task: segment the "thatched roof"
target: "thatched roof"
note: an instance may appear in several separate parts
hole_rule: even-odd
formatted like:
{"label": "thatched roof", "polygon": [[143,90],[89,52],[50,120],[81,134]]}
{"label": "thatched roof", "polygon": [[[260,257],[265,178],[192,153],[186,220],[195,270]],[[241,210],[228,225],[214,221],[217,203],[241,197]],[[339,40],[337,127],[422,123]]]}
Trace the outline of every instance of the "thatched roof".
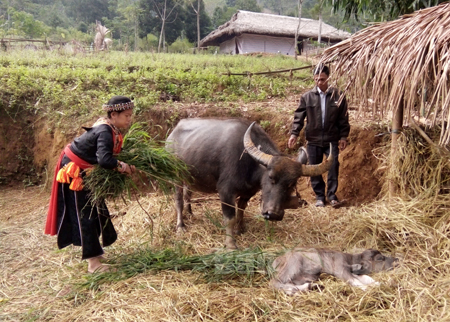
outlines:
{"label": "thatched roof", "polygon": [[325,50],[322,57],[322,62],[333,62],[332,72],[336,78],[343,77],[347,83],[346,90],[357,101],[361,104],[360,109],[365,111],[370,110],[375,114],[386,116],[403,106],[405,120],[415,117],[425,116],[433,126],[438,123],[442,123],[441,145],[447,145],[450,141],[450,97],[449,93],[450,87],[449,77],[450,59],[450,3],[445,3],[437,6],[425,9],[401,17],[397,20],[371,26],[358,32],[348,39],[336,45]]}
{"label": "thatched roof", "polygon": [[[239,10],[230,20],[213,31],[200,41],[200,47],[213,46],[217,46],[222,42],[244,33],[284,37],[295,37],[296,30],[298,26],[298,18],[292,17],[261,13],[252,12]],[[322,22],[322,40],[333,42],[344,40],[351,36],[350,33],[340,30]],[[310,38],[317,39],[319,28],[319,21],[305,18],[302,18],[299,33],[300,38]]]}

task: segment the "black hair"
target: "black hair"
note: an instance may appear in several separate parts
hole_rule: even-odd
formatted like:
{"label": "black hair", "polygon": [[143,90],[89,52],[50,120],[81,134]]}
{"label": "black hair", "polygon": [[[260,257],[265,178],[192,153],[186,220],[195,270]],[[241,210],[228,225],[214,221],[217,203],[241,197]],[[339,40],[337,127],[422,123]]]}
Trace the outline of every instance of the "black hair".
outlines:
{"label": "black hair", "polygon": [[[116,96],[111,97],[107,103],[107,105],[113,105],[125,103],[131,102],[131,99],[127,97],[118,95]],[[112,113],[111,111],[107,113],[108,118],[110,118]],[[124,111],[122,111],[117,111],[117,113],[120,113]]]}
{"label": "black hair", "polygon": [[330,75],[330,71],[328,66],[320,64],[318,65],[317,65],[314,71],[314,75],[319,75],[320,73],[324,73],[328,76]]}

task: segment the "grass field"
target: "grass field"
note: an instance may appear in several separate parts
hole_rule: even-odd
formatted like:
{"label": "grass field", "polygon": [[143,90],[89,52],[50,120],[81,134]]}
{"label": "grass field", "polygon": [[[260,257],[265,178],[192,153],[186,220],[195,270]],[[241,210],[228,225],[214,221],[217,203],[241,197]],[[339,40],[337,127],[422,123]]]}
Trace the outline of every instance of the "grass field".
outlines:
{"label": "grass field", "polygon": [[18,111],[25,109],[54,120],[57,124],[61,117],[87,118],[99,112],[100,105],[113,95],[125,95],[135,98],[137,114],[144,112],[163,99],[187,102],[214,102],[255,101],[284,97],[300,92],[312,82],[309,69],[292,73],[284,73],[258,77],[228,76],[227,73],[251,73],[287,69],[308,66],[309,62],[295,60],[291,57],[279,55],[270,56],[188,55],[175,54],[125,53],[118,52],[100,53],[96,55],[72,55],[41,51],[3,53],[0,59],[0,104],[14,118]]}

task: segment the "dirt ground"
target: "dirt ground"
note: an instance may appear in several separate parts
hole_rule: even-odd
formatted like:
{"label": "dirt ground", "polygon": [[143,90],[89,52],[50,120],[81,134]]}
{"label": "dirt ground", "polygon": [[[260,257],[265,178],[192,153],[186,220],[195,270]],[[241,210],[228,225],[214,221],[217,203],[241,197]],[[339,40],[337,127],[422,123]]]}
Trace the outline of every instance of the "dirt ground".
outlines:
{"label": "dirt ground", "polygon": [[[277,302],[280,298],[264,284],[253,286],[240,288],[232,284],[199,285],[193,281],[197,278],[188,272],[165,272],[158,275],[144,275],[106,287],[99,292],[76,292],[76,285],[84,280],[86,263],[80,260],[79,248],[68,247],[57,251],[55,238],[43,235],[49,196],[47,168],[51,169],[55,158],[61,149],[76,133],[77,129],[49,132],[44,119],[32,125],[36,132],[27,134],[27,142],[34,142],[34,148],[28,146],[23,154],[37,170],[34,176],[30,168],[7,165],[4,177],[5,183],[0,188],[0,320],[5,321],[120,321],[152,320],[151,316],[161,316],[154,321],[210,320],[231,321],[235,310],[242,312],[239,319],[258,320],[255,313],[263,295]],[[379,129],[358,124],[352,118],[351,123],[350,146],[340,154],[341,168],[338,197],[346,202],[346,207],[341,209],[317,209],[311,205],[297,210],[288,210],[283,222],[268,225],[259,217],[259,196],[251,199],[246,217],[249,229],[238,241],[238,245],[244,248],[257,245],[268,247],[298,243],[314,245],[320,240],[322,244],[333,243],[326,237],[307,232],[315,227],[325,227],[347,216],[349,207],[356,207],[376,199],[380,191],[378,161],[371,151],[383,143],[378,135]],[[187,223],[191,229],[182,237],[176,236],[174,211],[170,202],[158,194],[149,193],[140,199],[149,214],[141,212],[135,202],[110,204],[111,211],[117,214],[113,220],[120,239],[107,250],[113,255],[131,251],[145,240],[149,240],[150,215],[154,222],[152,245],[167,247],[181,242],[190,246],[193,252],[208,253],[223,246],[223,233],[202,213],[213,213],[220,221],[220,211],[217,196],[208,196],[205,201],[194,204],[194,216],[188,218]],[[292,113],[296,106],[295,99],[225,106],[222,114],[214,105],[175,104],[168,109],[157,109],[144,116],[149,122],[162,125],[158,134],[167,132],[176,120],[185,117],[227,116],[251,118],[260,122],[267,121],[267,131],[283,152],[294,153],[286,148]],[[0,120],[2,165],[5,164],[5,156],[25,150],[19,126],[8,126],[16,135],[7,135],[6,122]],[[207,291],[209,296],[203,300],[222,313],[202,318],[195,312],[197,305],[205,305],[199,298],[205,297]],[[297,185],[302,198],[312,203],[314,196],[307,178],[301,178]],[[293,299],[286,302],[289,312],[295,312],[296,303]],[[197,312],[212,312],[207,309],[198,308]],[[173,116],[173,123],[166,122]],[[15,172],[18,180],[12,180]],[[258,318],[263,322],[271,319]]]}

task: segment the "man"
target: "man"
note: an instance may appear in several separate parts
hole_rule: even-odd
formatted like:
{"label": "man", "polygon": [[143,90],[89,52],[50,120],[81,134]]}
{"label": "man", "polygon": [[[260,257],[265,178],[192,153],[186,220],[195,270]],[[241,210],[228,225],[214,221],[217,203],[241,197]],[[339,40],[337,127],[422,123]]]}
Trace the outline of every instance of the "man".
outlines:
{"label": "man", "polygon": [[325,183],[322,176],[311,177],[311,184],[316,196],[316,207],[324,207],[326,196],[333,207],[338,206],[339,202],[336,193],[338,186],[339,162],[338,160],[339,150],[344,150],[347,146],[347,139],[350,129],[348,118],[347,105],[345,96],[339,104],[340,94],[339,90],[328,85],[328,80],[330,72],[327,66],[320,65],[315,68],[314,75],[315,87],[310,91],[302,95],[299,106],[294,113],[294,120],[288,144],[289,148],[293,148],[299,135],[303,127],[305,118],[307,119],[307,124],[305,130],[305,134],[307,142],[308,159],[310,164],[318,164],[322,162],[324,153],[327,157],[330,152],[330,142],[334,160],[331,168],[328,173],[327,184],[327,192],[325,195]]}

